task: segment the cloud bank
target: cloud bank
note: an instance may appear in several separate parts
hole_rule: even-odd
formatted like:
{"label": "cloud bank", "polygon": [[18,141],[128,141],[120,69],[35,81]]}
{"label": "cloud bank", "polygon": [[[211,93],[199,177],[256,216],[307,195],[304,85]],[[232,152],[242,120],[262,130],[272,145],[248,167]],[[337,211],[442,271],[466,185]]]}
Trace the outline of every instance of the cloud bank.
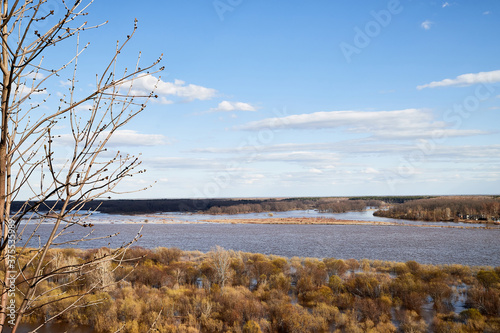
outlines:
{"label": "cloud bank", "polygon": [[476,84],[493,83],[500,82],[500,70],[496,70],[494,71],[484,72],[463,74],[458,76],[454,79],[445,79],[441,81],[436,81],[426,84],[417,86],[417,90],[421,90],[425,88],[431,88],[451,86],[468,86]]}
{"label": "cloud bank", "polygon": [[293,115],[279,118],[269,118],[258,121],[251,122],[234,128],[238,130],[258,131],[264,129],[342,129],[348,132],[354,133],[369,134],[372,138],[383,139],[405,139],[428,138],[438,134],[442,137],[455,137],[486,134],[486,132],[478,130],[461,130],[449,128],[448,124],[442,121],[436,121],[431,113],[423,109],[403,109],[405,110],[368,112],[362,111],[341,111],[319,112],[308,114]]}

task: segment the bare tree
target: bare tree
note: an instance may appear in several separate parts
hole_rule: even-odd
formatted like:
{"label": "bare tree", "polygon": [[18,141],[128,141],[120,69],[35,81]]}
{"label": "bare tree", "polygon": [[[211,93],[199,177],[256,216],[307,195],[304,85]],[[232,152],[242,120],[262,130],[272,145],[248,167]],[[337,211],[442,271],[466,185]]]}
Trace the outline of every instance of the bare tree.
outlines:
{"label": "bare tree", "polygon": [[[36,309],[63,300],[72,300],[59,314],[72,308],[83,306],[84,295],[106,286],[107,279],[98,279],[85,289],[81,288],[86,275],[102,275],[106,260],[119,262],[128,245],[80,263],[50,264],[49,248],[60,245],[73,244],[92,239],[92,232],[83,237],[77,237],[70,241],[61,241],[61,236],[69,234],[71,228],[89,227],[84,217],[93,212],[87,210],[85,205],[94,199],[107,197],[118,190],[116,186],[126,178],[142,172],[139,159],[135,156],[107,151],[106,145],[115,133],[145,108],[149,99],[155,97],[151,91],[139,96],[133,88],[134,80],[163,70],[156,67],[160,59],[140,69],[138,60],[132,69],[118,73],[120,54],[135,32],[136,24],[123,43],[117,42],[116,50],[95,80],[95,85],[90,92],[84,94],[77,88],[78,61],[88,45],[80,45],[80,35],[85,31],[102,25],[89,26],[83,19],[91,2],[59,0],[57,12],[52,7],[56,1],[36,0],[2,0],[0,29],[1,109],[0,168],[0,211],[1,227],[0,250],[0,277],[3,281],[0,306],[0,332],[9,325],[15,333],[23,317]],[[73,40],[76,51],[66,62],[54,67],[50,58],[44,59],[44,54],[53,54],[52,47],[63,43],[66,47]],[[70,85],[68,93],[62,96],[54,96],[45,89],[52,79],[60,80],[66,76]],[[32,242],[39,227],[43,222],[51,222],[51,233],[38,247]],[[39,286],[49,280],[62,282],[48,290]],[[63,150],[58,142],[69,143],[71,148]],[[70,292],[66,287],[76,284],[80,286]],[[18,207],[13,206],[13,201],[25,202]],[[66,279],[53,279],[62,275],[70,277]],[[47,318],[47,323],[58,315]],[[57,104],[51,104],[53,99],[57,99]]]}
{"label": "bare tree", "polygon": [[231,263],[232,258],[231,253],[218,245],[208,253],[212,265],[214,270],[214,282],[218,284],[223,291],[226,284],[230,281],[232,276]]}

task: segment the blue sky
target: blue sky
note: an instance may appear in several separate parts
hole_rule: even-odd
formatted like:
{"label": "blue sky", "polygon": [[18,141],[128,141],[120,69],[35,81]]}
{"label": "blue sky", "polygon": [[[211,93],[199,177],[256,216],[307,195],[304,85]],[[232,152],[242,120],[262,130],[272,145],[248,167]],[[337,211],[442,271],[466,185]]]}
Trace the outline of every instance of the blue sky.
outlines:
{"label": "blue sky", "polygon": [[[121,186],[126,190],[156,182],[151,189],[127,196],[141,198],[396,195],[423,194],[498,194],[500,186],[500,39],[500,2],[495,0],[465,1],[309,1],[231,0],[209,1],[186,1],[112,1],[97,1],[89,7],[89,23],[109,21],[107,25],[87,34],[91,44],[82,63],[82,84],[104,64],[101,60],[112,53],[116,39],[123,39],[131,30],[134,18],[138,19],[138,31],[120,61],[133,66],[140,50],[144,65],[164,53],[163,70],[157,92],[159,98],[120,132],[113,147],[135,154],[140,153],[147,173]],[[150,88],[154,77],[136,82],[137,90]]]}

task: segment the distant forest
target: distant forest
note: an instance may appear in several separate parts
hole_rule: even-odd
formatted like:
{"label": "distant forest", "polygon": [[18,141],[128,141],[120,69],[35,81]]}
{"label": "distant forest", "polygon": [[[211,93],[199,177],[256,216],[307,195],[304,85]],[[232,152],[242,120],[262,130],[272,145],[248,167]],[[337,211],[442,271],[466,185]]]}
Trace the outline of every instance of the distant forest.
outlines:
{"label": "distant forest", "polygon": [[[284,211],[316,209],[325,212],[336,212],[359,211],[364,210],[366,206],[379,207],[384,203],[382,201],[373,199],[365,200],[350,198],[265,198],[261,199],[159,199],[137,200],[96,200],[86,205],[84,209],[93,210],[97,210],[104,213],[115,214],[142,214],[164,212],[182,212],[216,214],[234,214],[264,212],[280,212]],[[24,203],[22,202],[15,202],[12,207],[12,211],[16,211],[20,209]],[[45,206],[40,206],[38,211],[46,211]],[[46,202],[46,206],[52,206],[55,202]],[[31,202],[27,205],[32,206],[37,203]]]}
{"label": "distant forest", "polygon": [[491,222],[500,220],[500,198],[489,196],[457,196],[455,197],[441,197],[408,201],[404,203],[391,206],[390,209],[380,210],[373,214],[376,216],[414,220],[433,221],[458,221],[462,220]]}
{"label": "distant forest", "polygon": [[[193,213],[200,212],[204,212],[208,210],[212,207],[225,207],[242,204],[260,204],[270,199],[136,199],[124,200],[95,200],[86,204],[85,209],[90,210],[97,210],[104,213],[115,214],[142,214],[164,212],[189,212]],[[12,211],[16,211],[21,208],[24,202],[14,202]],[[45,205],[38,208],[39,211],[46,211],[45,206],[52,206],[55,202],[46,202]],[[31,202],[27,205],[32,206],[37,203]]]}
{"label": "distant forest", "polygon": [[259,203],[238,203],[233,205],[221,206],[212,206],[210,209],[206,210],[206,213],[215,215],[220,214],[237,214],[248,213],[271,212],[289,211],[294,210],[317,210],[321,212],[336,213],[340,213],[350,211],[361,211],[365,210],[367,206],[375,207],[379,207],[384,203],[379,200],[349,200],[349,198],[291,198],[280,200],[272,199]]}

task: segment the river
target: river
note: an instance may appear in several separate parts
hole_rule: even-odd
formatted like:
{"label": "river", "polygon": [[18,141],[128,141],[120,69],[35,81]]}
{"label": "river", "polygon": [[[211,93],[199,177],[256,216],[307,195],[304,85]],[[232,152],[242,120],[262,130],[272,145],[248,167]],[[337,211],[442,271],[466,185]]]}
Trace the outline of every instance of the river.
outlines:
{"label": "river", "polygon": [[[217,245],[238,251],[272,254],[288,257],[326,257],[402,261],[415,260],[421,263],[434,264],[459,264],[477,266],[500,266],[500,229],[468,229],[421,227],[412,227],[407,224],[424,224],[429,222],[398,220],[374,217],[373,210],[362,212],[351,212],[340,214],[324,214],[313,211],[297,211],[274,213],[274,217],[312,217],[317,216],[334,217],[338,219],[385,221],[402,223],[396,226],[370,225],[274,225],[199,223],[204,220],[227,218],[264,218],[270,216],[266,213],[219,216],[172,213],[166,213],[144,216],[128,216],[101,214],[94,215],[90,220],[96,225],[92,228],[94,237],[103,237],[119,231],[119,236],[74,244],[63,244],[64,247],[94,248],[104,246],[116,248],[133,239],[143,224],[142,237],[137,241],[136,245],[148,248],[163,247],[175,247],[189,251],[193,250],[208,251]],[[42,224],[37,232],[37,237],[29,245],[34,246],[46,239],[51,224]],[[66,241],[89,232],[90,228],[74,228],[75,234],[64,235],[58,241]],[[443,225],[439,222],[428,225]],[[163,225],[157,222],[168,222]]]}

